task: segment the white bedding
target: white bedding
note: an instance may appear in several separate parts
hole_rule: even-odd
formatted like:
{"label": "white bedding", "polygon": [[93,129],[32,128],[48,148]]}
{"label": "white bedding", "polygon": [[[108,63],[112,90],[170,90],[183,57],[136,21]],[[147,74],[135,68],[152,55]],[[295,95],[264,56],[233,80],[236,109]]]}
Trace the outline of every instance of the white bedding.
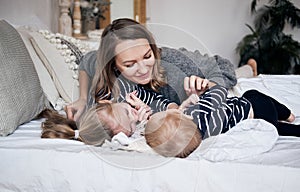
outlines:
{"label": "white bedding", "polygon": [[[300,75],[260,75],[256,78],[242,78],[238,79],[238,84],[236,85],[231,93],[233,95],[243,95],[241,94],[250,89],[256,89],[268,95],[272,96],[272,97],[288,106],[296,116],[300,117]],[[296,123],[300,123],[300,119],[298,118]]]}
{"label": "white bedding", "polygon": [[[185,159],[171,158],[163,158],[153,153],[119,150],[114,151],[108,148],[102,148],[89,146],[77,141],[58,139],[40,139],[40,126],[41,120],[35,120],[21,126],[10,136],[0,138],[0,152],[1,156],[0,167],[0,191],[105,191],[185,191],[230,191],[297,191],[300,187],[300,138],[294,137],[279,137],[269,125],[246,127],[242,126],[234,132],[230,132],[211,143],[211,151],[198,149],[189,157]],[[272,96],[290,106],[297,117],[296,122],[300,122],[300,90],[300,76],[268,76],[262,75],[256,78],[246,79],[240,79],[238,84],[233,91],[236,94],[241,94],[249,88],[256,88]],[[243,128],[253,133],[257,137],[247,138]],[[256,141],[262,145],[256,145],[252,142]],[[237,142],[231,141],[233,137]],[[222,147],[221,142],[226,142]],[[245,146],[244,152],[241,145]],[[267,134],[262,133],[269,130]]]}

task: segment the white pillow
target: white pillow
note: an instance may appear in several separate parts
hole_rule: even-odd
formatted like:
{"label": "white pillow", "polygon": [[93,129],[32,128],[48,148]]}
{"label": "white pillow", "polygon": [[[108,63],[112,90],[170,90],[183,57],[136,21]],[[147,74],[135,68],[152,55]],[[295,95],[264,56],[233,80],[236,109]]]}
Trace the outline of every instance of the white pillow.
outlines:
{"label": "white pillow", "polygon": [[86,51],[86,45],[79,40],[59,34],[54,34],[49,32],[45,30],[41,30],[38,32],[34,32],[30,33],[32,37],[31,40],[32,44],[44,65],[47,69],[61,97],[68,103],[70,103],[78,99],[79,95],[78,68],[79,61],[81,57]]}
{"label": "white pillow", "polygon": [[18,27],[17,30],[21,36],[30,55],[33,62],[39,78],[42,88],[47,98],[50,102],[53,107],[55,108],[57,104],[57,103],[60,99],[60,96],[53,82],[51,77],[48,72],[43,63],[40,59],[32,45],[31,40],[30,40],[32,37],[29,33],[34,31],[26,27]]}

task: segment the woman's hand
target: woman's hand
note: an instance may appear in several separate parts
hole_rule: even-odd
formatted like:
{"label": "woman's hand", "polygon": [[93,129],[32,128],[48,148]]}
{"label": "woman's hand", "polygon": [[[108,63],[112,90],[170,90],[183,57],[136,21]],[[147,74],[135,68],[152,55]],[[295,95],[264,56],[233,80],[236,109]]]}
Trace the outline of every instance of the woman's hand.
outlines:
{"label": "woman's hand", "polygon": [[204,79],[193,75],[189,77],[185,77],[184,82],[184,89],[187,95],[189,96],[193,94],[201,95],[202,94],[209,88],[217,84],[211,82],[207,79]]}
{"label": "woman's hand", "polygon": [[199,100],[199,96],[197,94],[193,94],[191,95],[187,98],[187,99],[183,101],[181,105],[180,105],[178,109],[182,111],[189,107],[189,106],[194,104],[198,102]]}
{"label": "woman's hand", "polygon": [[134,91],[126,95],[126,101],[132,106],[136,109],[137,109],[138,115],[138,121],[141,121],[148,120],[152,112],[151,108],[147,105],[141,100],[136,96],[136,91]]}
{"label": "woman's hand", "polygon": [[64,109],[67,115],[67,118],[75,121],[78,121],[86,106],[87,102],[85,99],[78,99],[78,100],[64,107]]}

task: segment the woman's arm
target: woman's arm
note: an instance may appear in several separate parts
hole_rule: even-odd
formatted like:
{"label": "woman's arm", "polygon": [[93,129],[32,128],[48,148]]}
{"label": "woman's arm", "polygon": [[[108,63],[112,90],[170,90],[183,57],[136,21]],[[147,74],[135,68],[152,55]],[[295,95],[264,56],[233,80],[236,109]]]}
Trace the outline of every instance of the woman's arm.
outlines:
{"label": "woman's arm", "polygon": [[97,53],[96,51],[92,51],[83,56],[83,57],[80,62],[79,69],[79,96],[78,100],[75,101],[65,107],[65,110],[67,114],[67,117],[72,120],[77,121],[80,117],[88,103],[87,102],[90,97],[91,97],[89,94],[90,82],[93,77],[95,73],[96,61]]}
{"label": "woman's arm", "polygon": [[80,95],[78,99],[65,107],[65,109],[67,116],[68,119],[73,119],[71,120],[77,121],[83,112],[87,104],[88,94],[89,77],[85,71],[80,71],[79,74],[79,93]]}
{"label": "woman's arm", "polygon": [[[176,66],[180,70],[188,76],[194,75],[199,77],[208,79],[209,80],[227,88],[233,87],[237,82],[234,69],[234,65],[230,61],[219,56],[213,56],[203,55],[198,51],[189,51],[184,48],[177,49],[165,48],[165,47],[161,49],[161,58],[163,67],[169,63]],[[173,77],[171,73],[168,77],[168,81],[176,81],[177,76]]]}

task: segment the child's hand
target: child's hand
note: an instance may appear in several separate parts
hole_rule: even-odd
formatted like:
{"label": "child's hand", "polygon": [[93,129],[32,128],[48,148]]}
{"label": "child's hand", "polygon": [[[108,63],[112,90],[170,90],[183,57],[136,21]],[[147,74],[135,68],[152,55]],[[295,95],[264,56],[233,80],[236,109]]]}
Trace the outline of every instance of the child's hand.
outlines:
{"label": "child's hand", "polygon": [[142,107],[147,106],[143,101],[136,96],[137,94],[137,92],[135,91],[132,92],[126,95],[126,98],[125,98],[128,103],[132,106],[138,110],[139,109]]}
{"label": "child's hand", "polygon": [[184,110],[191,105],[192,105],[198,102],[199,100],[199,96],[197,94],[193,94],[191,95],[187,98],[187,99],[183,101],[181,105],[180,105],[178,109],[182,111]]}
{"label": "child's hand", "polygon": [[135,91],[132,92],[126,95],[126,101],[136,109],[137,109],[138,115],[138,119],[139,121],[143,121],[149,119],[149,118],[152,113],[152,109],[136,96],[137,92]]}
{"label": "child's hand", "polygon": [[140,122],[142,122],[147,121],[152,114],[152,111],[150,107],[146,105],[141,107],[137,110],[138,120]]}

